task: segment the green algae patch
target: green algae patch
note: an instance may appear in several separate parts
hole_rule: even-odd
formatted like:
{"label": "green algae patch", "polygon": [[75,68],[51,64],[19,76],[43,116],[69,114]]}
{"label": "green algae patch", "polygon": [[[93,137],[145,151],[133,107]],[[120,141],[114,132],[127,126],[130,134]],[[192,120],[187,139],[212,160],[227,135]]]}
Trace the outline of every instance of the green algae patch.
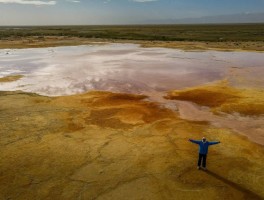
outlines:
{"label": "green algae patch", "polygon": [[11,76],[7,76],[0,78],[0,83],[3,82],[13,82],[18,80],[22,78],[24,76],[22,75],[9,75]]}
{"label": "green algae patch", "polygon": [[213,84],[195,87],[182,90],[177,90],[169,92],[165,98],[173,100],[177,100],[188,101],[193,102],[199,105],[204,106],[210,107],[213,112],[218,114],[221,113],[238,113],[242,115],[258,116],[264,114],[264,91],[257,89],[243,89],[235,88],[231,86],[225,81],[221,81]]}

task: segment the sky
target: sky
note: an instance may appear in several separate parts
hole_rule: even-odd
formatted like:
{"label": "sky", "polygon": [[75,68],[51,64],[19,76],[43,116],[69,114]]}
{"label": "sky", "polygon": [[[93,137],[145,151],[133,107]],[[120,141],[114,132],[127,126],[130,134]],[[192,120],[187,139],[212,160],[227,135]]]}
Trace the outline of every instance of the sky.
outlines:
{"label": "sky", "polygon": [[[166,22],[166,20],[174,20],[186,18],[198,18],[206,16],[231,15],[235,14],[246,15],[250,15],[256,13],[264,13],[264,0],[0,0],[0,26],[17,25],[75,25],[118,24],[145,24],[149,22]],[[261,15],[257,17],[263,17],[264,15]]]}

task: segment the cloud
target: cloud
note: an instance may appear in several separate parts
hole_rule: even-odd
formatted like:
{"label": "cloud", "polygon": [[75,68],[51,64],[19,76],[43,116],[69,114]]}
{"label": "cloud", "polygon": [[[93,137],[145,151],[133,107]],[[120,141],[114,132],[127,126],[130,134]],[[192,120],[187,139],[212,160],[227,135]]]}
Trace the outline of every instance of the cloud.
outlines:
{"label": "cloud", "polygon": [[159,1],[157,0],[134,0],[132,1],[142,3],[146,2],[150,2]]}
{"label": "cloud", "polygon": [[110,0],[105,0],[104,3],[107,4],[108,3],[112,1]]}
{"label": "cloud", "polygon": [[76,3],[80,3],[80,0],[66,0],[67,2]]}
{"label": "cloud", "polygon": [[38,5],[36,6],[45,5],[54,5],[58,2],[54,1],[50,1],[38,0],[0,0],[0,3],[11,4],[18,4],[33,5]]}

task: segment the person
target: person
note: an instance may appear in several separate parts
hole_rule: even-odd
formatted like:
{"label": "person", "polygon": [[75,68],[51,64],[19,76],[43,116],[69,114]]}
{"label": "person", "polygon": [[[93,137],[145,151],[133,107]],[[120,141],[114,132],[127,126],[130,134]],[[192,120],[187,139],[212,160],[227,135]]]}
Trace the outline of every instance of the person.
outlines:
{"label": "person", "polygon": [[199,153],[198,164],[197,169],[201,169],[201,162],[202,164],[202,169],[207,170],[206,166],[206,162],[208,151],[208,147],[211,145],[219,144],[220,142],[221,141],[217,141],[211,142],[207,141],[205,137],[203,137],[202,140],[195,140],[189,139],[190,142],[194,143],[199,145]]}

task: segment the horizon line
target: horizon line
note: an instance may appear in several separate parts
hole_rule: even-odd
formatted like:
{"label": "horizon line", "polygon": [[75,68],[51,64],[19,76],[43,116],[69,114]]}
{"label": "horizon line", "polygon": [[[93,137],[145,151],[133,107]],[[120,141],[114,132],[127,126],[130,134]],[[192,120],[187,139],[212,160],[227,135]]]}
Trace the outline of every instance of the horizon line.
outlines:
{"label": "horizon line", "polygon": [[56,27],[61,26],[59,27],[68,26],[165,26],[169,25],[173,26],[180,25],[256,25],[263,24],[264,26],[264,22],[238,22],[234,23],[230,22],[220,23],[215,22],[217,23],[167,23],[149,23],[143,24],[139,23],[123,24],[70,24],[64,25],[60,24],[56,25],[48,25],[50,24],[42,25],[0,25],[0,27]]}

